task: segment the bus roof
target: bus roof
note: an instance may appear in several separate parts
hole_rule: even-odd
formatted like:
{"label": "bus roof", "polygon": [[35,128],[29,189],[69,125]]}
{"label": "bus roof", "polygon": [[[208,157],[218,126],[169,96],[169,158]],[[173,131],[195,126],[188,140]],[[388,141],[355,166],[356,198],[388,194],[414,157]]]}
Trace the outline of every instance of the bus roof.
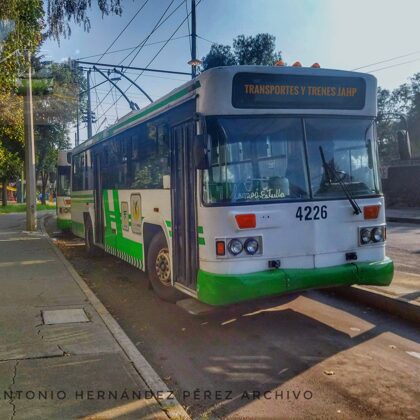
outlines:
{"label": "bus roof", "polygon": [[[140,110],[132,111],[107,128],[73,149],[73,153],[77,153],[101,141],[166,111],[172,107],[197,97],[197,112],[204,115],[281,114],[291,114],[376,116],[376,98],[377,82],[374,76],[363,73],[331,69],[266,66],[227,66],[209,69],[192,80],[185,83],[161,98]],[[279,98],[288,98],[281,105]]]}

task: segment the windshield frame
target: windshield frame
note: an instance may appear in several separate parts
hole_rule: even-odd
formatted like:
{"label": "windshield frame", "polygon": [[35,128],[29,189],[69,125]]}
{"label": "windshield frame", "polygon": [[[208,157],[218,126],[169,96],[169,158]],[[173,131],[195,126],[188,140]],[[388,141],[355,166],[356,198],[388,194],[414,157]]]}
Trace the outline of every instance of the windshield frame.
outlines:
{"label": "windshield frame", "polygon": [[[205,116],[206,120],[209,118],[215,119],[220,118],[227,119],[250,118],[294,118],[299,119],[302,126],[302,133],[303,139],[305,171],[309,185],[309,197],[299,198],[286,198],[254,201],[234,202],[220,202],[210,203],[205,201],[204,192],[204,170],[199,170],[200,176],[199,180],[201,205],[204,207],[222,207],[245,206],[251,206],[263,204],[296,203],[331,201],[344,201],[348,199],[345,196],[341,197],[315,197],[311,183],[311,177],[309,164],[308,147],[308,140],[305,125],[305,119],[336,119],[361,120],[370,121],[370,125],[372,132],[372,140],[374,160],[374,175],[377,180],[377,186],[379,193],[352,195],[354,199],[378,198],[383,197],[383,193],[382,188],[379,170],[379,161],[377,143],[377,138],[376,117],[367,115],[323,114],[274,114],[245,114],[223,115],[211,115]],[[207,136],[207,124],[205,124],[205,133]]]}

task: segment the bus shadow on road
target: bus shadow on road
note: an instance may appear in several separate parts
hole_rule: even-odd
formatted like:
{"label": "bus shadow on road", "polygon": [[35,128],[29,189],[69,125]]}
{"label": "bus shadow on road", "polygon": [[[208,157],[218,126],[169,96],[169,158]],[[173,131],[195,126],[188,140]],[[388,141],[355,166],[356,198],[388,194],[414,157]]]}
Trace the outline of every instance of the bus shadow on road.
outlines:
{"label": "bus shadow on road", "polygon": [[[412,328],[403,326],[401,321],[369,309],[345,302],[316,291],[302,293],[228,307],[201,318],[194,318],[190,324],[188,337],[193,337],[187,347],[193,355],[191,368],[200,372],[192,374],[191,389],[200,388],[196,396],[188,390],[184,396],[180,390],[178,397],[184,405],[193,406],[198,403],[206,408],[211,414],[222,417],[230,415],[249,416],[255,412],[255,403],[263,409],[262,402],[267,403],[267,412],[262,411],[261,416],[272,416],[274,407],[278,410],[285,406],[322,405],[321,389],[326,386],[333,399],[340,401],[358,393],[357,388],[363,386],[363,381],[378,384],[370,392],[379,396],[386,392],[383,366],[387,366],[389,354],[395,346],[388,344],[383,352],[372,348],[372,341],[386,333],[394,334],[419,343],[419,337]],[[381,406],[374,406],[367,401],[356,399],[361,413],[369,413],[373,416],[390,415],[392,408],[385,403]],[[395,387],[407,380],[397,368],[389,379]],[[194,379],[206,377],[205,383],[198,384]],[[308,401],[316,398],[318,393],[318,401]]]}

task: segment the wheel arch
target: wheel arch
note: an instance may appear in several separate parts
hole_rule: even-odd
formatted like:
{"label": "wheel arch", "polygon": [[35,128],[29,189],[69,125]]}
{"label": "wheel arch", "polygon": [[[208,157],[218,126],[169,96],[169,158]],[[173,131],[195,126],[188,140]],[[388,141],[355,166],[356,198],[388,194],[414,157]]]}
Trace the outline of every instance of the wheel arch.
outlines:
{"label": "wheel arch", "polygon": [[144,223],[143,224],[143,237],[144,257],[145,271],[147,272],[148,271],[147,260],[148,253],[151,241],[152,241],[155,236],[161,233],[162,233],[165,238],[168,244],[168,239],[162,226],[157,224],[146,222]]}

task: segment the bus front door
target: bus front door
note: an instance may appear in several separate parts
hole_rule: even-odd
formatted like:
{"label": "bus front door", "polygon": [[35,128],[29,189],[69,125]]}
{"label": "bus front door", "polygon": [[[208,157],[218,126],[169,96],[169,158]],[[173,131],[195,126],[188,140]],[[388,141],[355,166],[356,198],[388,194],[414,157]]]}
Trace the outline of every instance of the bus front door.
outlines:
{"label": "bus front door", "polygon": [[192,154],[192,145],[194,133],[194,125],[192,121],[177,126],[172,129],[171,139],[173,152],[171,170],[171,200],[172,206],[173,236],[172,240],[173,250],[172,254],[173,260],[174,282],[191,290],[195,291],[196,287],[196,282],[198,259],[198,250],[196,220],[196,190],[195,171]]}
{"label": "bus front door", "polygon": [[103,227],[104,226],[103,219],[103,204],[102,189],[101,166],[101,154],[95,154],[94,159],[94,190],[95,212],[95,242],[98,244],[103,244],[103,236],[104,232]]}

